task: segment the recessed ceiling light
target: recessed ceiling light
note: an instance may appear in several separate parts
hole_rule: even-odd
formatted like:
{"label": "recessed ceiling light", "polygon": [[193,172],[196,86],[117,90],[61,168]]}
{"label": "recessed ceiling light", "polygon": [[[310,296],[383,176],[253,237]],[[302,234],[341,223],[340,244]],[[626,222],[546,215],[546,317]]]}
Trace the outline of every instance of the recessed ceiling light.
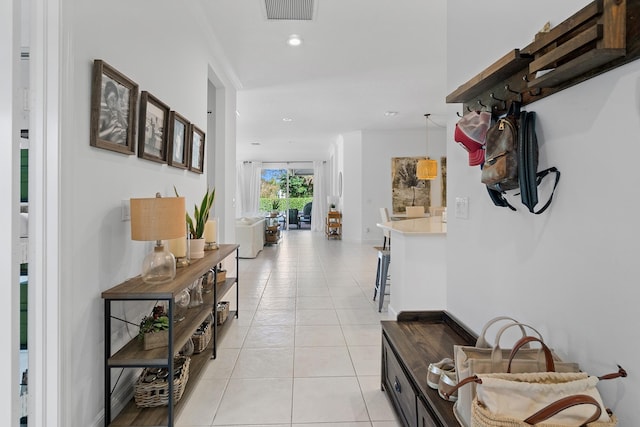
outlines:
{"label": "recessed ceiling light", "polygon": [[292,118],[286,117],[282,119],[285,122],[292,122],[293,120]]}
{"label": "recessed ceiling light", "polygon": [[398,115],[399,113],[396,111],[386,111],[384,114],[385,117],[394,117]]}
{"label": "recessed ceiling light", "polygon": [[290,46],[296,47],[301,45],[302,43],[302,39],[299,35],[295,34],[291,34],[293,35],[290,35],[287,41],[287,44]]}

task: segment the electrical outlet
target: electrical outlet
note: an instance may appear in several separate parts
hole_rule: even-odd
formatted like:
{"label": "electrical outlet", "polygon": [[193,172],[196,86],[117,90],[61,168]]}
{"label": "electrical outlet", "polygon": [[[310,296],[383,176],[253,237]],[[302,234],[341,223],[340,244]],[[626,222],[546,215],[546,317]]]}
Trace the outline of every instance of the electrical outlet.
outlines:
{"label": "electrical outlet", "polygon": [[130,221],[130,201],[128,200],[122,200],[121,203],[121,220],[124,221]]}
{"label": "electrical outlet", "polygon": [[463,219],[468,219],[469,211],[469,197],[456,197],[455,204],[455,214],[456,218]]}

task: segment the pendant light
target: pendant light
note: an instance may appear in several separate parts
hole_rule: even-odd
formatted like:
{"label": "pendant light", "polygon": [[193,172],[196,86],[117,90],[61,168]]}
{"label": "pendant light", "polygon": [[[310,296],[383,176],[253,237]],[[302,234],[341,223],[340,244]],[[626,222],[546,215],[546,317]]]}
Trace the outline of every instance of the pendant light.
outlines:
{"label": "pendant light", "polygon": [[426,132],[427,150],[427,155],[426,159],[419,160],[416,166],[416,174],[418,179],[423,180],[434,180],[437,176],[437,161],[433,160],[428,157],[428,123],[430,114],[428,112],[425,116],[427,124]]}

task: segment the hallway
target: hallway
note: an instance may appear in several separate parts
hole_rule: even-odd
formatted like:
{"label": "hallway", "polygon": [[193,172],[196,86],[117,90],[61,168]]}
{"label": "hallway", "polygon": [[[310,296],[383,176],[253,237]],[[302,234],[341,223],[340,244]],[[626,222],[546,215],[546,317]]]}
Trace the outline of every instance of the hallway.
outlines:
{"label": "hallway", "polygon": [[325,426],[392,427],[400,425],[386,396],[380,389],[380,349],[381,341],[379,321],[387,318],[385,309],[381,315],[372,299],[377,257],[373,245],[326,239],[322,233],[310,232],[301,233],[294,230],[285,233],[279,245],[266,246],[256,259],[240,259],[240,314],[220,340],[218,357],[205,371],[176,423],[178,427],[201,427],[235,425],[266,425],[291,426],[314,424]]}

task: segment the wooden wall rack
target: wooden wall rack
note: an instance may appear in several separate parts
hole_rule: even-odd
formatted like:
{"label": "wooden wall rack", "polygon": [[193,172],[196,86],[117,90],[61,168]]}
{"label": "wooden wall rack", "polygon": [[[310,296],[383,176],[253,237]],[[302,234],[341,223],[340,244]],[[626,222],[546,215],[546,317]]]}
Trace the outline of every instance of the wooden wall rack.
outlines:
{"label": "wooden wall rack", "polygon": [[464,103],[464,111],[487,110],[499,114],[505,112],[511,101],[518,100],[524,105],[545,97],[636,59],[640,58],[640,0],[595,0],[569,18],[546,33],[538,33],[533,42],[521,49],[514,49],[458,88],[446,97],[446,103]]}

